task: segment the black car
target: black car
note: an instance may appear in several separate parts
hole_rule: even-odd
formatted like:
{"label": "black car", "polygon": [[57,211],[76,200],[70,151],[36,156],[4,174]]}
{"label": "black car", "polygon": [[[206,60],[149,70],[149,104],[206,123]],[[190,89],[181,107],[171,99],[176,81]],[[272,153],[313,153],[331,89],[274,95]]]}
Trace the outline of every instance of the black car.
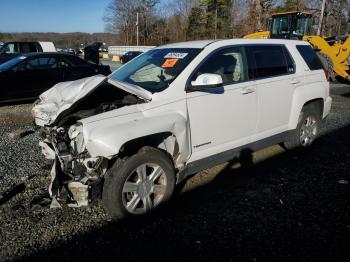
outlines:
{"label": "black car", "polygon": [[143,53],[139,51],[128,51],[130,52],[126,52],[123,56],[120,57],[120,62],[123,63],[121,64],[126,63],[136,57],[140,55],[141,54]]}
{"label": "black car", "polygon": [[99,74],[108,75],[112,72],[111,71],[109,66],[94,64],[86,61],[76,56],[62,53],[31,53],[18,56],[0,65],[0,86],[1,90],[0,95],[0,102],[8,102],[18,100],[27,100],[37,98],[40,94],[59,82],[75,80]]}

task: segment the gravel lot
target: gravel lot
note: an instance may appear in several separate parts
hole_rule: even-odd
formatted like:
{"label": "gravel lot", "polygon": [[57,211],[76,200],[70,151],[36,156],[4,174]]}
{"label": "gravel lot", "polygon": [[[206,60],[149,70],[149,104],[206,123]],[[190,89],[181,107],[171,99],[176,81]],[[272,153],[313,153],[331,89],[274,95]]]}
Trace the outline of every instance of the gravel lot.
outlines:
{"label": "gravel lot", "polygon": [[[182,193],[165,207],[146,217],[135,220],[111,222],[101,206],[79,209],[48,209],[47,188],[51,166],[43,158],[38,147],[38,132],[31,126],[30,105],[6,106],[0,108],[0,195],[17,184],[15,196],[0,205],[0,260],[33,259],[56,261],[56,260],[97,259],[112,258],[119,261],[151,260],[172,261],[350,261],[350,139],[350,86],[335,83],[332,87],[333,108],[320,137],[311,148],[302,151],[286,152],[278,146],[271,147],[253,154],[254,165],[240,167],[237,163],[224,164],[197,174],[188,181]],[[19,129],[27,132],[25,137],[16,140],[9,139],[8,133]]]}

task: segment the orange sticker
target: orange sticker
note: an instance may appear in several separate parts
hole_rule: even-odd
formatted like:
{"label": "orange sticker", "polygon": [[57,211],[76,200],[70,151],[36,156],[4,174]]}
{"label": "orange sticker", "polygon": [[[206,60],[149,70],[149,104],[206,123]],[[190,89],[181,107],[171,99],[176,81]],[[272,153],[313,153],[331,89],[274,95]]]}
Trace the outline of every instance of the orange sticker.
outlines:
{"label": "orange sticker", "polygon": [[175,59],[171,58],[172,59],[166,59],[164,63],[163,63],[161,67],[164,68],[170,68],[174,67],[177,62],[179,59]]}

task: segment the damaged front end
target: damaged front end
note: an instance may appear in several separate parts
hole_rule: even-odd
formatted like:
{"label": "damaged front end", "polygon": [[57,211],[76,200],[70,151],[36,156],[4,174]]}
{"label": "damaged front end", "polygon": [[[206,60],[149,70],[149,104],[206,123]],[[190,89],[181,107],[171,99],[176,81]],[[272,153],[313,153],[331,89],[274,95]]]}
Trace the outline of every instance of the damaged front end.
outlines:
{"label": "damaged front end", "polygon": [[75,207],[86,206],[100,196],[100,189],[101,181],[107,169],[108,163],[108,159],[101,157],[91,157],[85,146],[82,131],[82,125],[78,123],[67,128],[63,127],[55,128],[44,128],[43,135],[44,140],[39,142],[42,152],[47,159],[52,159],[54,162],[51,172],[51,183],[49,187],[50,196],[54,199],[52,206],[58,205],[57,200],[62,199],[62,192],[67,193],[67,202],[68,206]]}
{"label": "damaged front end", "polygon": [[46,159],[53,160],[53,165],[51,171],[51,183],[49,187],[49,192],[52,199],[51,208],[60,207],[62,202],[66,199],[67,205],[73,207],[87,206],[96,199],[100,198],[103,178],[107,170],[109,161],[106,157],[100,156],[96,156],[92,157],[87,148],[84,139],[84,129],[81,120],[100,114],[127,106],[137,105],[146,102],[146,99],[125,90],[117,87],[109,82],[107,78],[98,77],[89,78],[72,82],[60,83],[41,95],[39,101],[35,103],[32,112],[34,117],[35,123],[41,127],[41,140],[39,143],[42,152]]}

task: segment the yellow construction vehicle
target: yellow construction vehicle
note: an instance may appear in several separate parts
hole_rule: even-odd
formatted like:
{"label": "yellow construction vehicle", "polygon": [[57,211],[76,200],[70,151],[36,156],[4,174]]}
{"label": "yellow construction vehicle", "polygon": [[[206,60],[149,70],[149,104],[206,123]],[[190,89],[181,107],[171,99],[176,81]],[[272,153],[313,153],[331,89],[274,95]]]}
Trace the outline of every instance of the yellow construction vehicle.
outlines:
{"label": "yellow construction vehicle", "polygon": [[336,77],[339,77],[343,79],[350,80],[350,69],[349,65],[350,47],[350,36],[343,40],[332,37],[327,38],[311,34],[312,23],[313,17],[312,13],[306,12],[293,11],[293,12],[276,13],[272,15],[269,25],[269,31],[258,32],[244,36],[244,38],[260,38],[295,39],[307,41],[312,45],[317,52],[322,62],[329,71],[330,80],[332,80]]}

